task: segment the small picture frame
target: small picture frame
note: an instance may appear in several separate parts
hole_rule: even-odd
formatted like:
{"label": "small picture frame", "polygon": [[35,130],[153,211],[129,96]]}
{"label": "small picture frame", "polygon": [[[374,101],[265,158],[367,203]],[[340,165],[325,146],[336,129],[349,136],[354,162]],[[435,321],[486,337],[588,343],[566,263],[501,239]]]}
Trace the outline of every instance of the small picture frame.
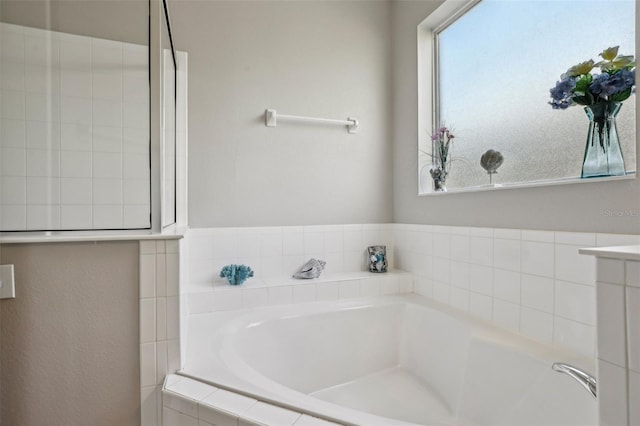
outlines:
{"label": "small picture frame", "polygon": [[375,246],[371,246],[367,248],[368,256],[368,261],[369,271],[375,273],[383,273],[387,272],[387,267],[386,246],[382,245]]}

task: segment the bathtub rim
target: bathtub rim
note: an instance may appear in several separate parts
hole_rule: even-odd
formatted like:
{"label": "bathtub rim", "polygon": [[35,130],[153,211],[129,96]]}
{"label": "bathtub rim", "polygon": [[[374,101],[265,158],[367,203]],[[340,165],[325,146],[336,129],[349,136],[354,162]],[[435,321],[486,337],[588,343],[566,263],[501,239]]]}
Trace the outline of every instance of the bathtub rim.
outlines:
{"label": "bathtub rim", "polygon": [[[247,326],[258,326],[268,321],[327,314],[336,311],[354,310],[401,304],[401,309],[405,309],[410,305],[438,311],[470,327],[474,337],[507,348],[514,348],[537,360],[549,362],[549,369],[553,360],[560,359],[581,366],[591,371],[595,371],[595,360],[575,352],[533,339],[509,329],[501,327],[490,321],[420,295],[412,293],[401,295],[388,295],[356,298],[344,300],[318,301],[298,304],[284,305],[189,315],[189,324],[187,329],[191,330],[192,319],[199,323],[214,318],[225,323],[224,333],[230,333]],[[402,420],[381,416],[322,400],[283,385],[249,367],[258,376],[262,378],[261,383],[272,383],[284,388],[298,397],[292,399],[290,395],[282,396],[258,386],[242,386],[246,383],[243,377],[239,378],[241,383],[226,383],[224,379],[218,380],[204,376],[193,370],[189,364],[190,358],[188,350],[184,366],[176,374],[277,406],[334,422],[347,425],[376,424],[374,420],[384,421],[383,425],[417,425]],[[311,404],[296,401],[301,398],[312,400]],[[317,405],[320,410],[308,407]],[[327,415],[326,409],[332,413]]]}

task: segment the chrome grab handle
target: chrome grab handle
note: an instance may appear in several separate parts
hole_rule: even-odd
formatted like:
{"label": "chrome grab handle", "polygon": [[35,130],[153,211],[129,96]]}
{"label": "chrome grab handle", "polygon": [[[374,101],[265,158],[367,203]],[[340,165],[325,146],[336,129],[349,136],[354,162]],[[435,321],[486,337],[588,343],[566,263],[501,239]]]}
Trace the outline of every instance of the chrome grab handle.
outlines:
{"label": "chrome grab handle", "polygon": [[597,381],[594,377],[587,373],[571,365],[563,363],[555,363],[551,366],[553,370],[558,372],[567,374],[577,381],[590,392],[591,395],[597,400]]}

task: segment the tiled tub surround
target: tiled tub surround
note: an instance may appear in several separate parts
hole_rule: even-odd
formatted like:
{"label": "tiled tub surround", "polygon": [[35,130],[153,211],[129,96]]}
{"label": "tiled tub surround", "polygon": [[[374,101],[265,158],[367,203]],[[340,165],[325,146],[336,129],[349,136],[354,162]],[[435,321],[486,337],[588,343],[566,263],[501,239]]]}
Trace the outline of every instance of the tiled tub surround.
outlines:
{"label": "tiled tub surround", "polygon": [[597,285],[598,345],[597,353],[598,360],[598,393],[600,424],[604,426],[634,426],[640,424],[640,245],[628,247],[618,247],[581,250],[582,254],[597,255]]}
{"label": "tiled tub surround", "polygon": [[[311,301],[325,298],[317,283],[308,287],[315,290],[304,290],[305,282],[290,282],[288,276],[311,256],[329,261],[324,278],[341,274],[346,278],[353,269],[362,273],[366,266],[365,249],[368,245],[386,244],[390,262],[394,266],[411,273],[415,282],[415,291],[535,339],[591,357],[595,355],[596,318],[595,313],[595,260],[577,254],[580,247],[632,244],[640,242],[639,235],[604,234],[397,224],[376,224],[372,225],[342,225],[299,227],[235,228],[191,229],[182,250],[185,269],[181,287],[183,326],[188,312],[209,312],[246,307]],[[244,263],[256,269],[256,277],[249,280],[243,288],[230,288],[216,275],[221,267],[229,263]],[[244,289],[261,294],[255,298],[242,296]],[[337,290],[328,290],[334,299],[340,298],[339,285]],[[280,293],[280,286],[291,289]],[[231,297],[226,290],[236,291]]]}
{"label": "tiled tub surround", "polygon": [[318,418],[259,401],[253,398],[224,390],[202,382],[178,375],[168,375],[162,391],[163,403],[163,426],[243,426],[266,425],[321,426],[329,426],[338,424]]}
{"label": "tiled tub surround", "polygon": [[[336,419],[340,423],[369,425],[456,424],[461,421],[472,424],[572,424],[595,425],[597,421],[596,403],[584,389],[549,368],[554,360],[561,359],[588,370],[595,369],[593,360],[529,340],[467,314],[420,296],[412,295],[354,299],[191,315],[189,319],[188,350],[181,373],[235,389],[262,401],[275,401],[295,411]],[[198,411],[177,404],[165,394],[164,405],[194,417]],[[261,420],[258,424],[291,425],[297,420],[294,415],[280,421]]]}
{"label": "tiled tub surround", "polygon": [[[393,224],[369,224],[365,225],[342,225],[290,227],[190,229],[187,236],[188,275],[185,293],[189,313],[197,313],[258,307],[267,305],[299,303],[320,300],[335,300],[354,297],[411,292],[413,288],[412,276],[401,271],[394,271],[391,264],[391,272],[379,274],[366,272],[366,247],[372,245],[387,245],[389,259],[393,258]],[[218,276],[220,270],[226,264],[246,264],[255,271],[255,276],[238,287],[228,285],[225,279]],[[320,278],[309,280],[292,279],[291,275],[311,257],[327,261],[326,267]]]}
{"label": "tiled tub surround", "polygon": [[149,226],[149,107],[148,50],[146,46],[0,23],[2,42],[2,66],[0,82],[1,156],[0,175],[2,179],[0,206],[1,230],[107,229],[144,228]]}
{"label": "tiled tub surround", "polygon": [[180,333],[179,302],[179,287],[181,268],[180,264],[182,239],[158,240],[140,241],[140,363],[141,405],[141,426],[160,426],[162,417],[161,387],[167,374],[177,371],[181,366],[179,337]]}
{"label": "tiled tub surround", "polygon": [[634,235],[558,232],[530,230],[395,224],[394,229],[394,249],[396,267],[414,274],[416,292],[425,295],[543,342],[570,349],[595,358],[596,332],[596,292],[595,260],[588,256],[579,255],[578,250],[583,247],[606,246],[640,243],[640,236]]}

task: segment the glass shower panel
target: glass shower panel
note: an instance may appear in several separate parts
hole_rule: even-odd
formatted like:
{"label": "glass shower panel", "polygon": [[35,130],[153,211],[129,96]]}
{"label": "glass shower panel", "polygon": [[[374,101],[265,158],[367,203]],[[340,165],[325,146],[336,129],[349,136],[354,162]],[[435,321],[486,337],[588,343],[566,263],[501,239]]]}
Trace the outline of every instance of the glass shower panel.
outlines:
{"label": "glass shower panel", "polygon": [[167,5],[164,1],[164,6],[163,10],[164,16],[162,23],[162,130],[162,194],[162,228],[173,225],[176,221],[176,97],[176,65],[175,56],[166,9]]}
{"label": "glass shower panel", "polygon": [[[2,1],[0,30],[0,231],[37,231],[150,228],[150,186],[148,4],[142,7],[139,2],[38,2]],[[32,7],[42,7],[41,20],[34,18]]]}

